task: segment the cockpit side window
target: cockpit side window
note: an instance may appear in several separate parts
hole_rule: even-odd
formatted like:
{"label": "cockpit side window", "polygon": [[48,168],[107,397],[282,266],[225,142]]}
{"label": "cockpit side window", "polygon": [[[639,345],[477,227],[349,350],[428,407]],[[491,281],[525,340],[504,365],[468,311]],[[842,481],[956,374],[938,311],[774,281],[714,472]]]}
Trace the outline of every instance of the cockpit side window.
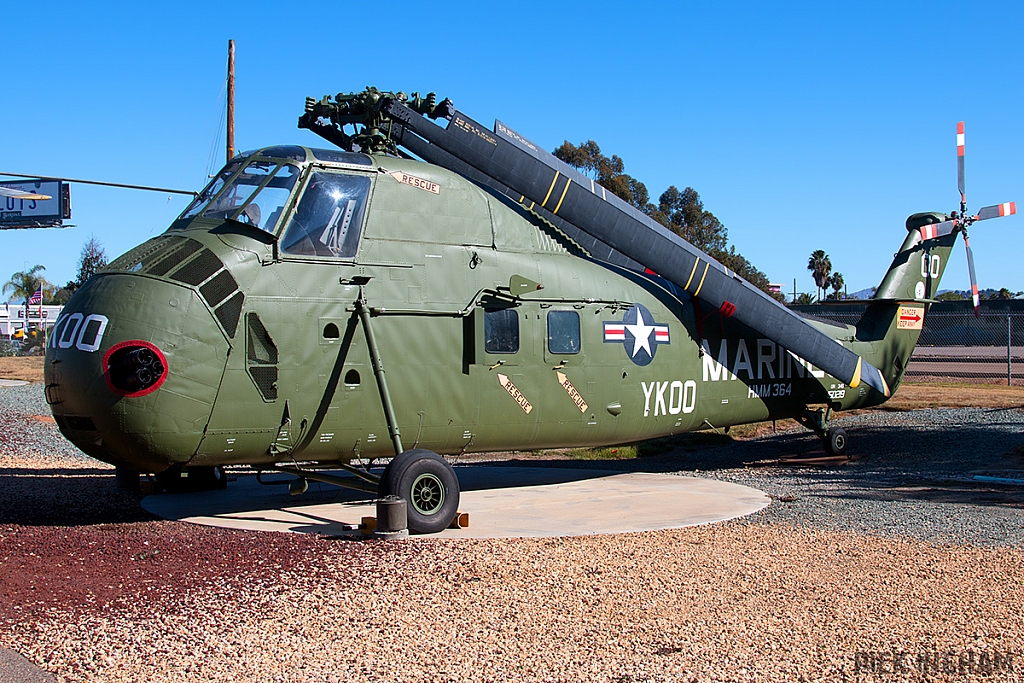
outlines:
{"label": "cockpit side window", "polygon": [[294,213],[283,234],[281,245],[282,252],[289,255],[350,258],[355,256],[371,183],[368,176],[326,172],[314,172],[311,177]]}
{"label": "cockpit side window", "polygon": [[229,163],[206,187],[186,209],[180,216],[181,219],[186,219],[194,217],[207,207],[210,201],[223,187],[229,177],[237,171],[241,164],[240,160]]}

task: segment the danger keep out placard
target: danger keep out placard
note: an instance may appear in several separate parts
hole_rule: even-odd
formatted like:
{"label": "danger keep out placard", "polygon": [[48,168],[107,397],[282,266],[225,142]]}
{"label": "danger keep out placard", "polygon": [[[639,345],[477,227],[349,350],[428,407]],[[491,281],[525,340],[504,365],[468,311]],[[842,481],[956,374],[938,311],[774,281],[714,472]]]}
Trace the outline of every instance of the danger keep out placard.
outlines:
{"label": "danger keep out placard", "polygon": [[920,307],[908,306],[900,306],[898,312],[897,329],[921,330],[923,326],[924,313],[924,309]]}

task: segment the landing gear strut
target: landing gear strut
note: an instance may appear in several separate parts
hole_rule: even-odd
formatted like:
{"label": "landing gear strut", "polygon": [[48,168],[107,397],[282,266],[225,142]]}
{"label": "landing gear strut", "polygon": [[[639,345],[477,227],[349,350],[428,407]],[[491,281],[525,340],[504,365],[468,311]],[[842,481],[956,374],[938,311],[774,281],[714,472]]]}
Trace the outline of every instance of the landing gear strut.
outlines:
{"label": "landing gear strut", "polygon": [[828,426],[832,411],[831,407],[814,410],[805,409],[805,414],[799,421],[809,429],[815,432],[822,441],[826,453],[833,456],[842,456],[846,454],[848,440],[846,432],[843,428]]}

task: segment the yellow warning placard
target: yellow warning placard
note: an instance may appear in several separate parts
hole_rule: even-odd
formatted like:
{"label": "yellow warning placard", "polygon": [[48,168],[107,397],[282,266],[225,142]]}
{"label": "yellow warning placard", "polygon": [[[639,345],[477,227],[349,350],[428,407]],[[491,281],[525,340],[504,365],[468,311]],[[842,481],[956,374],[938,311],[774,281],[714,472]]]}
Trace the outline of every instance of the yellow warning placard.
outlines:
{"label": "yellow warning placard", "polygon": [[897,329],[921,330],[923,326],[924,314],[924,308],[912,306],[900,306],[898,310],[897,325]]}

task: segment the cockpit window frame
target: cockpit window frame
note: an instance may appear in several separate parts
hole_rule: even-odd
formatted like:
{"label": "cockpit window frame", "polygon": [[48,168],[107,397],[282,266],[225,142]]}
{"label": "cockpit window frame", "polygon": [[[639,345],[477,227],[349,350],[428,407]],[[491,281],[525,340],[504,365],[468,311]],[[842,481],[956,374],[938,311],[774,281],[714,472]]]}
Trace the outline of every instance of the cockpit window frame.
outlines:
{"label": "cockpit window frame", "polygon": [[[285,218],[290,214],[295,202],[294,188],[302,184],[309,164],[292,158],[282,157],[263,157],[258,150],[248,156],[240,154],[231,159],[200,193],[172,223],[166,232],[176,232],[186,229],[195,221],[204,222],[202,229],[206,230],[210,222],[239,221],[239,217],[252,200],[287,166],[295,167],[296,171],[288,197],[282,206],[276,224],[268,228],[258,227],[260,231],[268,235],[277,236]],[[222,194],[234,185],[236,180],[254,162],[262,162],[276,166],[231,214],[223,217],[205,216],[214,200],[219,200]],[[208,188],[212,187],[221,177],[224,170],[234,164],[238,164],[238,168],[226,176],[220,187],[200,204]],[[198,212],[190,216],[184,215],[198,208]]]}
{"label": "cockpit window frame", "polygon": [[[278,162],[275,167],[246,199],[239,205],[238,209],[224,219],[213,219],[217,220],[230,220],[239,221],[242,213],[252,201],[278,174],[284,167],[291,166],[296,168],[296,178],[293,182],[289,194],[293,191],[295,183],[302,179],[301,163],[289,162]],[[262,161],[275,162],[275,159],[252,158],[239,170],[225,186],[229,186],[236,178],[239,173],[244,173],[251,163],[255,161]],[[276,234],[281,221],[279,216],[276,224],[271,230],[261,229],[270,234]],[[287,206],[292,199],[288,197],[283,206]],[[201,216],[205,217],[205,210]]]}

